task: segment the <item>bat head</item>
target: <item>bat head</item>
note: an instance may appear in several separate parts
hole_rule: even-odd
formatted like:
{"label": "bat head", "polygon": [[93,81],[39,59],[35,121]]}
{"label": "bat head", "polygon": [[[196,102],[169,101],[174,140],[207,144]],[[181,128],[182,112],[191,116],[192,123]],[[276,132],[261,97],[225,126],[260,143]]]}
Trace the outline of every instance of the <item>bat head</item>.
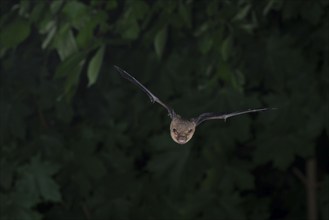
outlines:
{"label": "bat head", "polygon": [[192,138],[195,131],[196,126],[195,122],[181,119],[181,117],[177,115],[176,115],[171,122],[170,127],[170,133],[172,138],[176,143],[180,144],[184,144],[186,143]]}

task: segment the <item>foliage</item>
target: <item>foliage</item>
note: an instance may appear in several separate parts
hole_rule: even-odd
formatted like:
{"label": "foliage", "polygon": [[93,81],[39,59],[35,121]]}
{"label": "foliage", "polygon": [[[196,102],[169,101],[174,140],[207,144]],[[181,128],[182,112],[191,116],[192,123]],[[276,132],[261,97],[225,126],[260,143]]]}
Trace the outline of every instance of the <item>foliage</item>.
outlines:
{"label": "foliage", "polygon": [[[328,219],[328,168],[329,106],[328,1],[285,1],[281,0],[197,1],[193,0],[165,1],[72,0],[34,1],[23,0],[19,1],[1,1],[1,32],[0,45],[1,67],[0,131],[1,149],[1,220],[41,219],[223,219],[227,220],[260,219],[306,219],[306,189],[292,170],[298,169],[304,173],[305,160],[311,157],[318,160],[318,211],[321,219]],[[146,95],[120,77],[112,68],[113,64],[126,69],[184,117],[191,117],[208,110],[226,112],[266,106],[280,108],[275,111],[237,117],[227,121],[212,121],[201,125],[191,142],[183,146],[176,145],[168,135],[169,121],[163,108],[149,103]]]}

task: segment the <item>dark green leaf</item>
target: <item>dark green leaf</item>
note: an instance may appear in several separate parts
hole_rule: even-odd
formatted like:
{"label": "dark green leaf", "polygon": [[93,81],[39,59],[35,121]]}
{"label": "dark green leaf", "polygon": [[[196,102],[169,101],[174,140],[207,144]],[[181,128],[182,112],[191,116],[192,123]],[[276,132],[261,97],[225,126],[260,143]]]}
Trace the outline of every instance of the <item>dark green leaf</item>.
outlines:
{"label": "dark green leaf", "polygon": [[229,58],[232,52],[232,48],[233,40],[231,36],[230,35],[223,41],[221,49],[221,54],[223,58],[224,61],[227,61]]}
{"label": "dark green leaf", "polygon": [[18,17],[17,19],[16,19],[12,22],[1,28],[0,48],[2,49],[6,48],[10,48],[18,46],[21,43],[30,35],[31,28],[30,27],[30,23],[26,20]]}

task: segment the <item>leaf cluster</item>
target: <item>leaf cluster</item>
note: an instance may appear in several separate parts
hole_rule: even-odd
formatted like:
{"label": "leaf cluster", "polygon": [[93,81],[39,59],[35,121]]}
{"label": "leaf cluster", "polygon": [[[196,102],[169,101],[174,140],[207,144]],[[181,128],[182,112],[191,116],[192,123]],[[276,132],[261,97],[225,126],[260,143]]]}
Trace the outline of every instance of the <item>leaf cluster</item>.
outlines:
{"label": "leaf cluster", "polygon": [[[164,219],[221,219],[225,220],[306,219],[306,190],[300,177],[306,175],[305,164],[310,157],[317,160],[317,196],[319,219],[328,219],[329,199],[329,147],[329,103],[328,2],[323,0],[311,1],[255,0],[221,1],[217,0],[201,1],[192,0],[166,1],[129,0],[87,1],[70,0],[38,1],[21,0],[14,2],[1,0],[0,39],[1,74],[0,113],[0,164],[1,168],[0,189],[0,217],[5,220],[40,219]],[[179,113],[187,118],[209,111],[229,112],[259,107],[277,107],[278,110],[233,118],[225,123],[221,121],[211,121],[200,126],[189,144],[182,146],[175,144],[169,137],[169,120],[164,109],[149,103],[145,94],[123,79],[112,69],[113,63],[127,70]]]}

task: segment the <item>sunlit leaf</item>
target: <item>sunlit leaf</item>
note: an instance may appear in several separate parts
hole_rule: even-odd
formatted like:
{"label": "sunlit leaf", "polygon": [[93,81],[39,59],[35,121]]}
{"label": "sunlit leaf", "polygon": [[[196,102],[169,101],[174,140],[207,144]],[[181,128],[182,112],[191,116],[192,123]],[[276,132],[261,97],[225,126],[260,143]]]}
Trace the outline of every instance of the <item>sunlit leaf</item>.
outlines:
{"label": "sunlit leaf", "polygon": [[158,57],[161,58],[163,54],[165,47],[167,39],[167,27],[165,27],[158,31],[158,32],[155,37],[154,42],[155,51]]}
{"label": "sunlit leaf", "polygon": [[74,53],[77,52],[78,49],[75,38],[71,29],[69,25],[63,25],[58,31],[55,37],[54,42],[54,47],[56,48],[61,60],[65,60],[66,58],[70,56]]}
{"label": "sunlit leaf", "polygon": [[88,67],[87,73],[88,77],[88,86],[89,86],[93,85],[96,81],[102,64],[105,48],[105,46],[101,46],[94,56],[90,61]]}
{"label": "sunlit leaf", "polygon": [[50,29],[47,35],[42,44],[42,49],[43,49],[47,48],[51,41],[54,37],[57,29],[54,23],[50,23],[53,25],[50,28]]}

